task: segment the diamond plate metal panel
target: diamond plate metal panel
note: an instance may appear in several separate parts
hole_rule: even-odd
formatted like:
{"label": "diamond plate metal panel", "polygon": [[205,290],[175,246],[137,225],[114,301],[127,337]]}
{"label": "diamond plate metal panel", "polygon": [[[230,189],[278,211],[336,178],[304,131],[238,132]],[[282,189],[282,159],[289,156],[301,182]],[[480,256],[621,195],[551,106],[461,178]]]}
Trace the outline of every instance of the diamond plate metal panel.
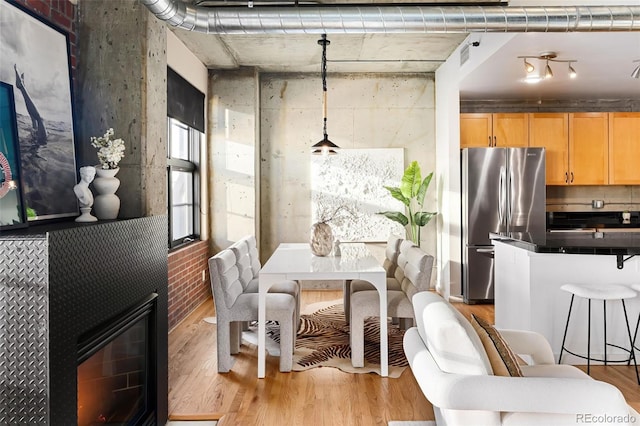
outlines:
{"label": "diamond plate metal panel", "polygon": [[47,240],[41,237],[33,239],[24,239],[0,240],[0,330],[0,425],[36,425],[47,424],[48,420],[48,291],[47,287],[48,277]]}

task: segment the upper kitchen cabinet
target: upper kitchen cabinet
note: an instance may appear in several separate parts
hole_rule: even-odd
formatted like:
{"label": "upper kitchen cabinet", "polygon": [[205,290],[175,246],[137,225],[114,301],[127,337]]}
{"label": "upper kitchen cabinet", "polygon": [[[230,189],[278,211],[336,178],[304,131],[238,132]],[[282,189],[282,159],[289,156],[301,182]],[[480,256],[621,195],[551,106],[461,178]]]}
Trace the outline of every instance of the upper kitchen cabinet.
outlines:
{"label": "upper kitchen cabinet", "polygon": [[529,146],[529,135],[528,131],[529,123],[529,114],[525,113],[465,113],[460,115],[460,148],[475,147],[525,147]]}
{"label": "upper kitchen cabinet", "polygon": [[608,185],[608,113],[569,113],[569,162],[568,166],[569,178],[569,183],[575,185]]}
{"label": "upper kitchen cabinet", "polygon": [[531,113],[530,118],[530,146],[542,147],[546,148],[546,185],[604,185],[608,183],[608,113]]}
{"label": "upper kitchen cabinet", "polygon": [[546,185],[566,185],[570,183],[570,177],[568,169],[568,130],[569,118],[567,113],[531,113],[529,116],[529,145],[532,147],[541,147],[545,148],[546,173]]}
{"label": "upper kitchen cabinet", "polygon": [[614,112],[609,114],[609,183],[626,185],[633,184],[640,184],[640,167],[638,167],[638,160],[640,157],[640,112]]}

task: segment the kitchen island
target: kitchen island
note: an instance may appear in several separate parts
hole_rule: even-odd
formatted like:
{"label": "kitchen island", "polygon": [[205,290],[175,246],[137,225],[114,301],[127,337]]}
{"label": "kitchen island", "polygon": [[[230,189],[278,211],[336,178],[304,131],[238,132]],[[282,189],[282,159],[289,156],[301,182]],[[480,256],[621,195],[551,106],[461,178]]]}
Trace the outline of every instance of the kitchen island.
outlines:
{"label": "kitchen island", "polygon": [[[550,343],[557,360],[560,351],[571,295],[559,289],[565,283],[590,284],[602,284],[613,283],[627,285],[640,282],[640,255],[640,233],[632,232],[562,232],[534,235],[523,233],[492,234],[491,238],[495,248],[495,323],[498,328],[531,330],[543,334]],[[587,300],[575,298],[566,344],[574,352],[586,355],[587,343]],[[607,302],[607,338],[610,342],[628,348],[628,337],[621,304],[617,301]],[[592,303],[591,342],[592,357],[603,358],[603,339],[602,302],[596,301]],[[640,309],[640,297],[626,301],[631,332],[634,333]],[[586,364],[585,360],[567,354],[563,356],[563,363],[576,364]],[[608,347],[608,358],[614,360],[624,356],[624,352],[616,348]]]}

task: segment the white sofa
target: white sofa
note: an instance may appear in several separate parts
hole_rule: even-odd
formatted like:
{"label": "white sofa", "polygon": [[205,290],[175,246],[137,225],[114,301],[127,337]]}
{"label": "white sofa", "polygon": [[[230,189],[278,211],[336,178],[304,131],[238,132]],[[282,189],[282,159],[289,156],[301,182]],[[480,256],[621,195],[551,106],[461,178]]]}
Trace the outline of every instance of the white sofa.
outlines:
{"label": "white sofa", "polygon": [[530,356],[529,365],[520,366],[524,377],[495,376],[480,338],[469,321],[450,304],[434,292],[420,292],[412,298],[417,326],[407,330],[404,339],[404,350],[413,373],[423,393],[433,405],[437,425],[523,425],[640,424],[640,417],[626,402],[620,391],[610,384],[594,380],[577,368],[567,365],[556,365],[549,343],[539,334],[527,331],[499,330],[515,354]]}

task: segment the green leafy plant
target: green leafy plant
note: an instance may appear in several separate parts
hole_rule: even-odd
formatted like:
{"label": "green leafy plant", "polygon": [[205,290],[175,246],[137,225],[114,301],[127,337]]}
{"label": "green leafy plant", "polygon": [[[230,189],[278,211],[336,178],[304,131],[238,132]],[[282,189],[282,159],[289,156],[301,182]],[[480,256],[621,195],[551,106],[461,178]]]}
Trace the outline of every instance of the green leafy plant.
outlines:
{"label": "green leafy plant", "polygon": [[408,218],[404,213],[395,211],[386,211],[377,213],[397,222],[406,227],[408,236],[415,244],[420,245],[420,235],[421,227],[425,226],[438,213],[423,211],[423,207],[425,195],[434,173],[432,172],[422,180],[420,167],[417,161],[413,161],[405,170],[399,187],[395,187],[385,186],[392,196],[403,203],[406,207],[408,211]]}

